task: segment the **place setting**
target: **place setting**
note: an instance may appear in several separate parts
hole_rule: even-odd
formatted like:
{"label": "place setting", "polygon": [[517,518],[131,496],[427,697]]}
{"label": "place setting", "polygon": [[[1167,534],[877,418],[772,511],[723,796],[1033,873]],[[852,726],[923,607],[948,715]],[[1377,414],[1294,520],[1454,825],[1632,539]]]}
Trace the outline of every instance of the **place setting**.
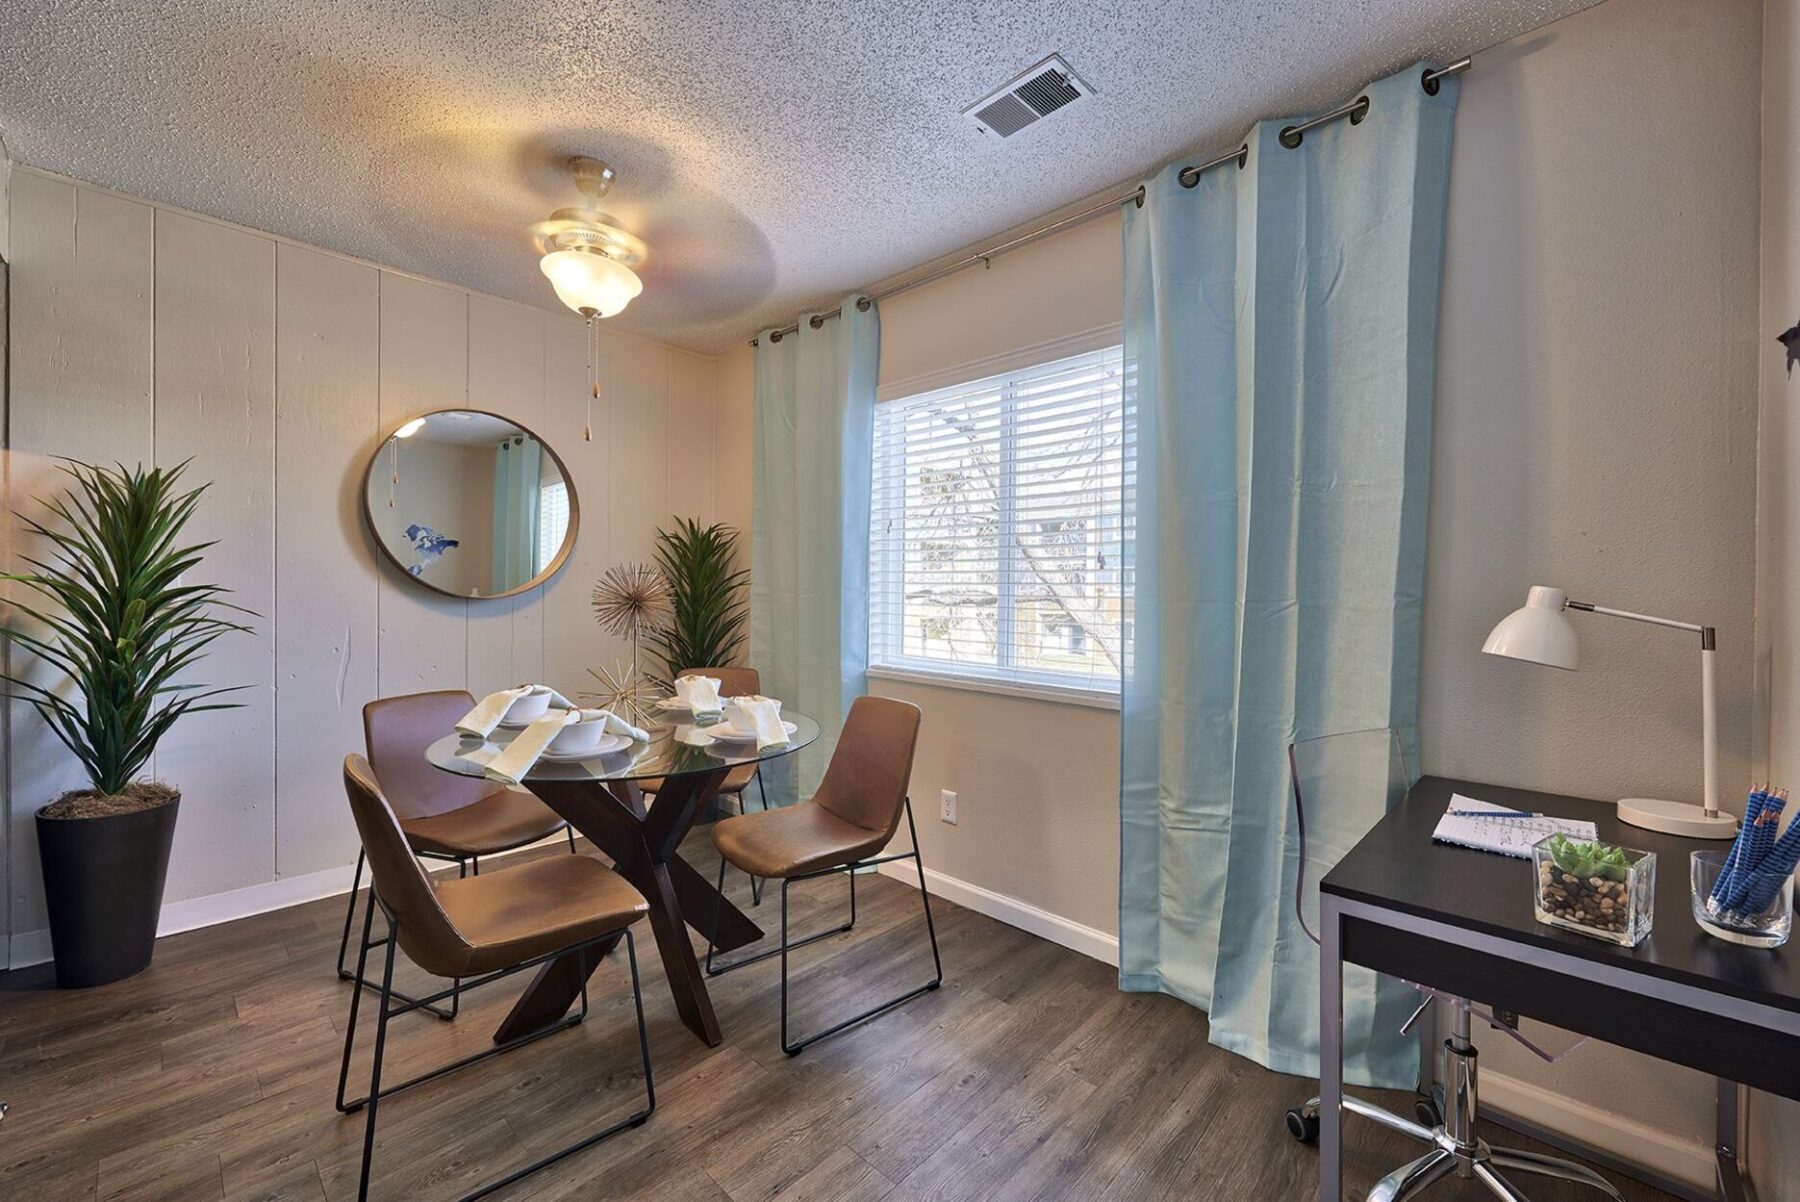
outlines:
{"label": "place setting", "polygon": [[657,709],[674,717],[685,717],[691,720],[676,733],[679,741],[699,748],[721,743],[735,751],[752,746],[759,752],[787,745],[798,730],[798,725],[781,717],[781,701],[758,694],[725,698],[720,696],[720,679],[692,673],[674,680],[674,695],[658,703]]}
{"label": "place setting", "polygon": [[[555,689],[540,684],[526,684],[492,693],[480,700],[454,727],[465,743],[479,739],[480,746],[459,752],[460,758],[481,766],[485,777],[510,785],[519,785],[537,763],[574,764],[625,751],[635,744],[648,744],[651,733],[624,720],[610,709],[577,707]],[[508,732],[504,740],[495,737],[497,731]]]}

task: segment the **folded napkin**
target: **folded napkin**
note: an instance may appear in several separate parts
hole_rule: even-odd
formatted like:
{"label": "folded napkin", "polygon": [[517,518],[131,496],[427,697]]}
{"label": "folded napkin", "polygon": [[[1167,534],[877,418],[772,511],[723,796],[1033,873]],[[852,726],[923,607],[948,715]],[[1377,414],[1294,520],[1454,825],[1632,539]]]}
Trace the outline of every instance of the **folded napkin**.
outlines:
{"label": "folded napkin", "polygon": [[647,731],[630,724],[616,714],[611,711],[604,711],[606,715],[606,733],[620,735],[638,742],[647,742],[650,737]]}
{"label": "folded napkin", "polygon": [[[458,733],[478,738],[486,738],[505,717],[514,702],[528,693],[537,686],[526,684],[488,694],[455,724],[454,728]],[[551,690],[549,704],[553,709],[570,710],[575,707],[558,692]]]}
{"label": "folded napkin", "polygon": [[535,720],[486,764],[483,771],[486,778],[515,786],[519,785],[563,727],[579,719],[582,711],[553,709],[542,717]]}
{"label": "folded napkin", "polygon": [[716,717],[722,712],[722,703],[719,693],[721,680],[700,675],[691,675],[676,678],[673,683],[676,697],[696,717]]}
{"label": "folded napkin", "polygon": [[758,750],[788,744],[789,738],[780,718],[781,704],[779,700],[759,695],[737,698],[735,703],[744,720],[755,733]]}

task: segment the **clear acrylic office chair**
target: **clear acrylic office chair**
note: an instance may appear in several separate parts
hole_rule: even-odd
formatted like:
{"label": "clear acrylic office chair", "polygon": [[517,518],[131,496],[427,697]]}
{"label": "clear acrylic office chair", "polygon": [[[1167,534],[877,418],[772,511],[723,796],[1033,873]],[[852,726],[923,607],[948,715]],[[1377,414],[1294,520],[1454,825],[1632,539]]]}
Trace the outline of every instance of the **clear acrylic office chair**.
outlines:
{"label": "clear acrylic office chair", "polygon": [[[1343,1109],[1427,1144],[1431,1150],[1380,1180],[1367,1196],[1369,1202],[1398,1202],[1415,1197],[1446,1176],[1478,1179],[1495,1195],[1510,1202],[1528,1202],[1499,1170],[1547,1176],[1591,1186],[1622,1202],[1622,1196],[1604,1178],[1575,1162],[1526,1151],[1489,1147],[1477,1128],[1476,1052],[1470,1034],[1476,1017],[1506,1034],[1549,1063],[1560,1060],[1585,1040],[1554,1054],[1490,1013],[1462,999],[1407,981],[1422,1000],[1400,1029],[1404,1035],[1423,1020],[1419,1093],[1413,1121],[1346,1094]],[[1355,812],[1348,800],[1385,787],[1383,813],[1397,805],[1414,781],[1397,733],[1387,727],[1301,740],[1289,746],[1290,771],[1296,807],[1299,856],[1294,907],[1306,936],[1318,945],[1318,882],[1362,835],[1336,818]],[[1441,1000],[1452,1012],[1452,1032],[1442,1046],[1442,1087],[1430,1084],[1426,1045],[1433,1031],[1432,1009]],[[1286,1113],[1287,1126],[1295,1137],[1308,1144],[1318,1138],[1321,1102],[1318,1096]],[[1314,845],[1308,845],[1307,810],[1314,815]]]}

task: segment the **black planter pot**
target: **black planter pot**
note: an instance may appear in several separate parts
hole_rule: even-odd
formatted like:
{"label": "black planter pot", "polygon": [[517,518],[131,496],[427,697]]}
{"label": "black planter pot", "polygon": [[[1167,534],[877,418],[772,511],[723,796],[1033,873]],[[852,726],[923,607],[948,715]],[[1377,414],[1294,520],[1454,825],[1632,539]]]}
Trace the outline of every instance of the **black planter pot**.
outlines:
{"label": "black planter pot", "polygon": [[167,804],[131,813],[93,818],[47,818],[41,809],[35,816],[58,986],[65,988],[84,988],[108,983],[139,973],[151,962],[179,803],[179,797]]}

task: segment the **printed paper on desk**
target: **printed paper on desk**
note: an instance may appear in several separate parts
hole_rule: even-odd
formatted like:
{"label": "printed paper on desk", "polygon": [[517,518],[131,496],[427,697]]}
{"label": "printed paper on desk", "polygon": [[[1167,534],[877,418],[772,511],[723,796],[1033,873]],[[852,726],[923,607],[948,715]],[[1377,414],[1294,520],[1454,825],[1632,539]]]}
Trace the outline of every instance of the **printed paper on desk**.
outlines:
{"label": "printed paper on desk", "polygon": [[1598,836],[1592,821],[1557,818],[1537,813],[1525,818],[1504,816],[1518,811],[1453,793],[1448,809],[1434,831],[1434,841],[1525,859],[1530,858],[1532,846],[1546,837],[1559,833],[1573,839],[1592,840]]}

